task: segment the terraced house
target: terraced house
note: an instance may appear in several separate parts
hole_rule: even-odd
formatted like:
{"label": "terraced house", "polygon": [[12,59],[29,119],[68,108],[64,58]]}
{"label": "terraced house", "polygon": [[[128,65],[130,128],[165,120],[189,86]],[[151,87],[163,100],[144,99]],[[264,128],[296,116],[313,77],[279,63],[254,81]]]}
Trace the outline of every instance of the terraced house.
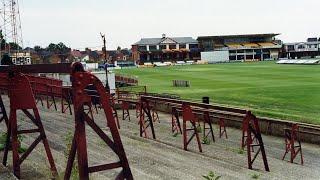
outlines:
{"label": "terraced house", "polygon": [[190,37],[167,37],[164,33],[161,38],[143,38],[139,41],[132,45],[132,56],[133,60],[140,64],[147,62],[152,62],[150,63],[157,62],[173,61],[194,60],[200,60],[200,51],[198,41]]}

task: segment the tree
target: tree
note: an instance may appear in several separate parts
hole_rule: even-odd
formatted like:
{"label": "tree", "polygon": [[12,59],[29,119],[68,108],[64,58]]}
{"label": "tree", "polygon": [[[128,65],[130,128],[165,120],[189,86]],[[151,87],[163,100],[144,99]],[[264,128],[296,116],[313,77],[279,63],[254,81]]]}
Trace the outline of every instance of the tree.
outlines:
{"label": "tree", "polygon": [[50,43],[46,49],[46,50],[55,54],[58,55],[61,61],[61,62],[65,62],[65,61],[70,54],[71,50],[71,49],[67,47],[64,43],[61,42],[57,44],[51,43]]}
{"label": "tree", "polygon": [[10,48],[10,50],[22,50],[22,47],[16,43],[12,42],[8,43],[8,44]]}
{"label": "tree", "polygon": [[22,47],[16,43],[14,42],[9,42],[8,44],[4,38],[2,31],[1,29],[0,31],[0,46],[1,50],[6,50],[6,47],[10,47],[11,50],[22,50]]}
{"label": "tree", "polygon": [[3,35],[2,30],[0,30],[0,42],[1,40],[0,45],[1,50],[5,50],[6,42]]}
{"label": "tree", "polygon": [[41,46],[36,45],[35,47],[34,45],[34,50],[38,53],[44,50]]}
{"label": "tree", "polygon": [[117,48],[118,53],[119,52],[121,51],[121,47],[119,45]]}

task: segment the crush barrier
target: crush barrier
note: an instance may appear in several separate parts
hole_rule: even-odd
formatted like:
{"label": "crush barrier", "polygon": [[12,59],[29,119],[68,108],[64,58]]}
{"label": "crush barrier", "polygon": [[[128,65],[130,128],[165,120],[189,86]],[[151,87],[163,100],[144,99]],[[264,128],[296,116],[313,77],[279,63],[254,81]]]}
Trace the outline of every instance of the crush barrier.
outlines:
{"label": "crush barrier", "polygon": [[[50,97],[63,97],[63,89],[59,81],[53,80],[49,78],[37,77],[30,76],[23,73],[70,73],[72,78],[72,87],[68,88],[68,92],[72,95],[74,110],[75,128],[64,179],[70,179],[70,176],[76,153],[77,155],[80,180],[89,179],[89,173],[120,168],[122,169],[115,179],[133,179],[132,175],[116,124],[110,101],[110,94],[106,92],[104,87],[97,77],[90,73],[85,71],[80,63],[71,64],[43,65],[2,66],[0,66],[0,89],[7,91],[10,101],[10,114],[8,120],[7,137],[5,145],[5,152],[2,164],[6,165],[8,153],[10,149],[12,150],[13,172],[16,177],[20,178],[20,167],[23,162],[30,154],[35,147],[42,141],[44,145],[52,173],[55,178],[57,172],[53,158],[49,147],[47,138],[36,103],[35,97],[39,95]],[[86,124],[105,142],[107,146],[111,148],[120,161],[88,167],[88,160],[86,140],[86,133],[85,128]],[[112,137],[110,137],[95,123],[93,118],[88,115],[84,108],[91,102],[91,97],[87,91],[88,85],[93,85],[96,89],[97,94],[101,100],[101,107],[105,114],[107,126],[110,130]],[[38,133],[40,134],[29,147],[23,155],[18,155],[18,134],[25,134]],[[21,129],[17,125],[17,110],[20,110],[36,125],[37,129]],[[1,119],[6,119],[4,116],[4,105],[0,104],[2,115]]]}
{"label": "crush barrier", "polygon": [[[154,128],[154,121],[152,117],[150,103],[164,103],[171,107],[175,109],[175,112],[182,111],[183,122],[183,126],[182,128],[184,149],[187,150],[188,149],[188,145],[192,140],[195,136],[198,145],[199,151],[202,152],[202,148],[196,126],[197,126],[199,122],[204,120],[196,118],[196,114],[208,115],[212,118],[221,118],[225,119],[242,118],[243,120],[243,138],[246,142],[245,146],[249,151],[247,151],[248,167],[249,169],[253,169],[253,164],[258,154],[262,154],[263,163],[266,171],[270,171],[268,164],[265,150],[263,141],[260,130],[259,125],[258,119],[249,111],[240,109],[225,107],[221,107],[212,105],[181,100],[177,99],[172,99],[149,96],[145,95],[141,95],[140,100],[135,102],[131,101],[133,103],[140,103],[140,136],[145,136],[147,132],[151,132],[153,139],[156,139],[156,136]],[[175,114],[174,116],[175,122],[175,126],[176,127],[172,126],[172,131],[181,129],[179,115]],[[187,131],[191,131],[192,135],[188,139],[187,135]],[[256,146],[257,150],[254,155],[251,151]],[[191,128],[187,128],[187,122],[191,123]],[[206,123],[212,123],[209,119]],[[257,140],[258,141],[253,141],[253,138]]]}

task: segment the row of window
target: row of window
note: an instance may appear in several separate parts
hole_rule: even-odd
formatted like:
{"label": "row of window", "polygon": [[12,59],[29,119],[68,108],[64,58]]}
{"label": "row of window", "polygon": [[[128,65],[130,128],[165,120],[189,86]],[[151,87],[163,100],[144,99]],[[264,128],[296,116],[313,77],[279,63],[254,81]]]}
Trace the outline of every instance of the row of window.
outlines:
{"label": "row of window", "polygon": [[[319,47],[317,44],[311,44],[307,45],[303,44],[299,44],[297,47],[297,49],[307,49],[305,48],[311,49],[315,49]],[[287,49],[290,50],[295,50],[295,45],[287,45]]]}
{"label": "row of window", "polygon": [[[155,45],[149,45],[149,49],[150,51],[155,50],[157,50],[157,46]],[[189,49],[198,48],[198,44],[189,44]],[[144,51],[148,50],[147,49],[147,46],[139,46],[138,49]],[[170,44],[172,45],[169,45],[169,49],[172,50],[172,49],[176,49],[178,47],[174,44]],[[164,50],[168,47],[165,45],[159,45],[159,50]],[[179,49],[186,49],[186,44],[179,44]]]}
{"label": "row of window", "polygon": [[243,60],[248,59],[246,60],[253,59],[261,59],[259,60],[264,59],[269,59],[271,58],[270,54],[263,54],[262,56],[260,55],[248,55],[244,56],[244,55],[233,56],[229,56],[229,60]]}
{"label": "row of window", "polygon": [[247,52],[245,53],[253,53],[251,52],[259,53],[263,53],[261,52],[265,53],[269,53],[270,52],[269,49],[257,49],[251,50],[253,49],[250,49],[246,50],[230,50],[229,53],[234,54],[238,53],[238,54]]}

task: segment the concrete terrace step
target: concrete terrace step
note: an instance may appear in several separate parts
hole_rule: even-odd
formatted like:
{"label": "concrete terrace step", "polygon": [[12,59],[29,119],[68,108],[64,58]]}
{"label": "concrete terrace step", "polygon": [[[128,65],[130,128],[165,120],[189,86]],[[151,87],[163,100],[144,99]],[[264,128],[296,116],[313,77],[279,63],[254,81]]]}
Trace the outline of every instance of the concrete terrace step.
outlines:
{"label": "concrete terrace step", "polygon": [[17,180],[17,178],[12,174],[14,173],[11,173],[9,169],[1,164],[0,165],[0,179],[3,180]]}

